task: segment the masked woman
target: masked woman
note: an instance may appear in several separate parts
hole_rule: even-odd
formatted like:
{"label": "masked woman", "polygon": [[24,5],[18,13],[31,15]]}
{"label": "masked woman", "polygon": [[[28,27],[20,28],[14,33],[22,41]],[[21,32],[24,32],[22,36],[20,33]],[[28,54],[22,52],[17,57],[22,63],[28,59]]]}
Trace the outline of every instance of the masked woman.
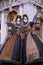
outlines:
{"label": "masked woman", "polygon": [[20,36],[21,30],[20,32],[21,26],[21,16],[19,15],[18,14],[15,21],[16,33],[16,39],[15,39],[13,51],[12,56],[12,60],[18,61],[19,63],[20,59],[20,48],[21,40]]}
{"label": "masked woman", "polygon": [[23,29],[22,35],[23,39],[22,37],[23,41],[22,52],[22,57],[24,63],[27,59],[26,54],[26,44],[28,32],[28,27],[29,25],[28,18],[27,14],[24,14],[22,20],[22,29],[23,27],[22,31]]}
{"label": "masked woman", "polygon": [[31,22],[30,24],[30,27],[31,29],[29,33],[28,29],[28,25],[29,27],[28,20],[27,16],[22,16],[24,17],[23,20],[23,25],[22,26],[24,30],[24,35],[25,33],[24,37],[23,42],[22,52],[23,62],[27,62],[26,61],[28,62],[34,59],[39,58],[39,52],[37,47],[31,35],[33,33],[32,28],[33,30],[33,24],[35,23]]}

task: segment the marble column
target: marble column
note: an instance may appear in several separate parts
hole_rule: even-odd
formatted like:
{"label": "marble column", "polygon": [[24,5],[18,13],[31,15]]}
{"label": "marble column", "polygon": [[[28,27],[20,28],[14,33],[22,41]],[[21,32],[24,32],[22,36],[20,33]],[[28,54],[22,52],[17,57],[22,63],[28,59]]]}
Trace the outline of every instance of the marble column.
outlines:
{"label": "marble column", "polygon": [[19,8],[19,13],[22,17],[23,13],[23,5],[20,5]]}
{"label": "marble column", "polygon": [[4,10],[1,14],[1,44],[3,45],[5,43],[7,35],[7,27],[5,15]]}

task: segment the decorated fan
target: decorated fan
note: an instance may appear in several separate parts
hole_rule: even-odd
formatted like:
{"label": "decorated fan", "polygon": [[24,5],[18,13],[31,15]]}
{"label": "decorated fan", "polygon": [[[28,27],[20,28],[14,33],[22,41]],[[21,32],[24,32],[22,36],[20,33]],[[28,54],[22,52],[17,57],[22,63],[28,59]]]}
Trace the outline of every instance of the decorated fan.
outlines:
{"label": "decorated fan", "polygon": [[7,23],[8,27],[11,27],[11,30],[8,30],[13,34],[16,32],[16,28],[14,24],[12,23]]}

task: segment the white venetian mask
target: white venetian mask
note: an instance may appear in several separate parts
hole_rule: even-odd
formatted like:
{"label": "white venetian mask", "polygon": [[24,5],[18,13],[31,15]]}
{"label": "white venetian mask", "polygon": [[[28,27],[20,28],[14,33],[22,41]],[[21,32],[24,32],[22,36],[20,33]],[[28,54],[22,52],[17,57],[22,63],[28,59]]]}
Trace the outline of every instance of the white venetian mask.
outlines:
{"label": "white venetian mask", "polygon": [[17,24],[20,24],[20,18],[17,19]]}
{"label": "white venetian mask", "polygon": [[23,19],[24,23],[27,23],[27,17],[24,17],[24,21]]}

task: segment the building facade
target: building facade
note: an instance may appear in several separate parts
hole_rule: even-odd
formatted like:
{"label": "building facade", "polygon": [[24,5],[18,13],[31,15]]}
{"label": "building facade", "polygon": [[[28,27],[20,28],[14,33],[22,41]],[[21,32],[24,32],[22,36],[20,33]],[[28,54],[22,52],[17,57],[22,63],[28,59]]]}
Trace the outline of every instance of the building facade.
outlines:
{"label": "building facade", "polygon": [[[27,14],[29,18],[29,22],[33,20],[34,17],[38,11],[43,12],[43,1],[41,0],[0,0],[0,26],[1,24],[0,30],[0,34],[1,40],[0,44],[4,44],[5,41],[7,37],[8,33],[8,28],[6,23],[9,22],[13,22],[13,19],[17,16],[15,15],[20,14],[22,17],[23,14]],[[43,29],[42,31],[41,35],[43,39]],[[43,28],[43,24],[41,27],[42,30]]]}

